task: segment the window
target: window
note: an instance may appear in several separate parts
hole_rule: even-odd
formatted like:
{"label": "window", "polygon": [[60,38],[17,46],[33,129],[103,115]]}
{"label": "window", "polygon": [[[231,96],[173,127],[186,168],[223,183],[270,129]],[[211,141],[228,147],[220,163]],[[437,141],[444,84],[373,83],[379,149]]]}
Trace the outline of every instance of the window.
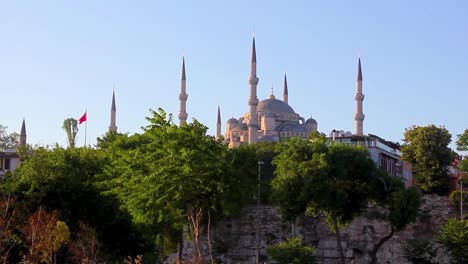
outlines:
{"label": "window", "polygon": [[6,158],[4,159],[0,159],[0,170],[10,170],[10,159]]}
{"label": "window", "polygon": [[5,159],[4,162],[4,169],[6,170],[10,170],[10,159]]}

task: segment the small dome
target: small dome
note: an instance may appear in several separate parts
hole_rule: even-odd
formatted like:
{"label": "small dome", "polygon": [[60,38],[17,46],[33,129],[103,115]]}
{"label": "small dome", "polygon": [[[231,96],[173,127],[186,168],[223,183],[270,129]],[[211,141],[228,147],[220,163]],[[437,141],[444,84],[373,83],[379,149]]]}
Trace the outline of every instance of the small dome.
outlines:
{"label": "small dome", "polygon": [[267,112],[264,116],[266,118],[275,118],[275,114],[271,112]]}
{"label": "small dome", "polygon": [[317,122],[315,119],[311,118],[310,118],[308,119],[307,119],[305,123],[308,124],[315,124],[316,126]]}
{"label": "small dome", "polygon": [[262,101],[258,103],[257,110],[259,112],[269,113],[267,112],[275,113],[290,113],[295,114],[294,110],[286,103],[273,97]]}
{"label": "small dome", "polygon": [[229,124],[237,124],[240,122],[238,120],[234,118],[230,118],[227,122]]}
{"label": "small dome", "polygon": [[293,123],[286,123],[280,130],[283,132],[300,132],[307,133],[307,130],[302,125]]}

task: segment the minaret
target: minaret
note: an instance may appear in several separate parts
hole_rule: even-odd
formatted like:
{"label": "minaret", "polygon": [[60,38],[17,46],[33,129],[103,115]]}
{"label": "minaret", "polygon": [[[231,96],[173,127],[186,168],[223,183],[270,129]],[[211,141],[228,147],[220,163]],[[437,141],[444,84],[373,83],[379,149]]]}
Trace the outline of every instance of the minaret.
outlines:
{"label": "minaret", "polygon": [[220,107],[218,106],[217,118],[216,129],[216,133],[215,138],[218,139],[220,138],[221,134],[221,122]]}
{"label": "minaret", "polygon": [[248,144],[252,144],[257,142],[257,132],[259,124],[258,123],[258,119],[257,106],[259,101],[257,97],[257,85],[259,80],[256,73],[256,54],[255,41],[255,37],[253,37],[252,50],[250,68],[249,84],[250,86],[250,96],[248,102],[250,107],[249,111],[248,130]]}
{"label": "minaret", "polygon": [[112,101],[111,106],[111,110],[110,121],[109,132],[113,131],[116,132],[117,132],[116,119],[116,112],[115,95],[115,90],[113,89]]}
{"label": "minaret", "polygon": [[288,103],[288,94],[287,79],[286,74],[285,72],[284,79],[283,94],[283,100],[287,105]]}
{"label": "minaret", "polygon": [[355,125],[355,135],[363,136],[363,123],[365,116],[363,113],[363,105],[364,95],[362,92],[362,78],[361,65],[361,61],[359,57],[358,64],[357,76],[356,87],[356,94],[355,98],[356,104]]}
{"label": "minaret", "polygon": [[185,58],[183,57],[182,69],[181,84],[181,91],[179,95],[180,105],[180,109],[178,117],[179,117],[179,126],[181,126],[186,123],[186,122],[188,115],[186,111],[186,103],[188,96],[186,93],[186,82],[185,63]]}
{"label": "minaret", "polygon": [[26,144],[26,132],[25,119],[23,118],[20,134],[19,140],[19,144],[20,148],[21,146],[25,146]]}

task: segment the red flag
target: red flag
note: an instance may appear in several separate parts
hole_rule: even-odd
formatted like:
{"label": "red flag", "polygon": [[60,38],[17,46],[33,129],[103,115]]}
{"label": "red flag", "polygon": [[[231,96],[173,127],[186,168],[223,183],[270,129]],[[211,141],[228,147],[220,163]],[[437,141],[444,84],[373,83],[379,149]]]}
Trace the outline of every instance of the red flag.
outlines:
{"label": "red flag", "polygon": [[86,112],[79,118],[78,123],[81,124],[82,124],[82,123],[87,121],[87,112]]}

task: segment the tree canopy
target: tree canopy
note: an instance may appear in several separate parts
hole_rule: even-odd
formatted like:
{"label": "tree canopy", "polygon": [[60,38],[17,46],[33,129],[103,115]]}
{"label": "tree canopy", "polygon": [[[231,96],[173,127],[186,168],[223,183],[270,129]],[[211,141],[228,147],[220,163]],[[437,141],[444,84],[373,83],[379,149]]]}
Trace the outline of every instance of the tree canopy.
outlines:
{"label": "tree canopy", "polygon": [[78,123],[76,119],[72,118],[68,118],[64,120],[62,128],[63,128],[67,135],[67,140],[68,146],[72,148],[75,147],[76,141],[76,136],[78,132]]}
{"label": "tree canopy", "polygon": [[11,133],[8,133],[7,130],[8,127],[0,124],[0,150],[3,149],[5,149],[15,147],[18,145],[19,138],[19,134],[15,132]]}
{"label": "tree canopy", "polygon": [[101,196],[102,189],[96,185],[98,175],[103,174],[103,169],[108,161],[105,155],[99,151],[87,148],[73,148],[65,149],[60,147],[46,148],[38,147],[22,154],[22,163],[15,171],[0,182],[1,191],[17,197],[17,203],[31,211],[41,208],[45,210],[59,212],[59,218],[67,224],[71,231],[78,231],[80,222],[84,222],[99,230],[98,239],[106,245],[102,250],[111,259],[117,259],[124,256],[133,255],[138,251],[142,250],[141,245],[145,243],[139,237],[132,224],[131,217],[126,211],[121,209],[115,196]]}
{"label": "tree canopy", "polygon": [[448,172],[447,168],[452,162],[454,157],[451,150],[448,146],[451,141],[451,135],[445,127],[438,127],[434,125],[429,125],[424,127],[418,126],[414,126],[407,129],[404,134],[404,143],[402,147],[402,159],[412,163],[414,181],[415,185],[421,188],[425,192],[445,195],[449,192],[448,177]]}
{"label": "tree canopy", "polygon": [[[143,133],[130,136],[110,134],[99,140],[99,147],[106,151],[112,162],[105,169],[105,181],[111,193],[117,195],[132,215],[136,222],[157,227],[152,231],[158,233],[161,247],[166,248],[181,242],[181,233],[184,226],[188,227],[195,245],[195,249],[199,250],[197,243],[201,225],[211,220],[211,214],[229,214],[236,211],[251,199],[249,189],[252,185],[247,183],[253,178],[245,176],[252,175],[252,168],[256,169],[255,153],[243,148],[229,151],[225,145],[206,134],[207,128],[195,120],[179,127],[173,123],[172,117],[159,108],[159,112],[151,111],[151,116],[146,119],[150,123],[144,127]],[[197,257],[201,257],[199,252]]]}
{"label": "tree canopy", "polygon": [[282,144],[278,144],[278,154],[274,160],[276,167],[276,178],[271,182],[283,217],[287,220],[292,220],[303,213],[314,215],[320,214],[324,215],[330,228],[336,233],[338,246],[343,264],[345,260],[341,245],[340,228],[349,223],[365,208],[372,197],[374,183],[376,179],[374,175],[376,169],[374,162],[370,159],[368,151],[365,147],[357,147],[345,144],[334,144],[328,145],[321,140],[313,141],[304,141],[299,138],[293,138]]}

